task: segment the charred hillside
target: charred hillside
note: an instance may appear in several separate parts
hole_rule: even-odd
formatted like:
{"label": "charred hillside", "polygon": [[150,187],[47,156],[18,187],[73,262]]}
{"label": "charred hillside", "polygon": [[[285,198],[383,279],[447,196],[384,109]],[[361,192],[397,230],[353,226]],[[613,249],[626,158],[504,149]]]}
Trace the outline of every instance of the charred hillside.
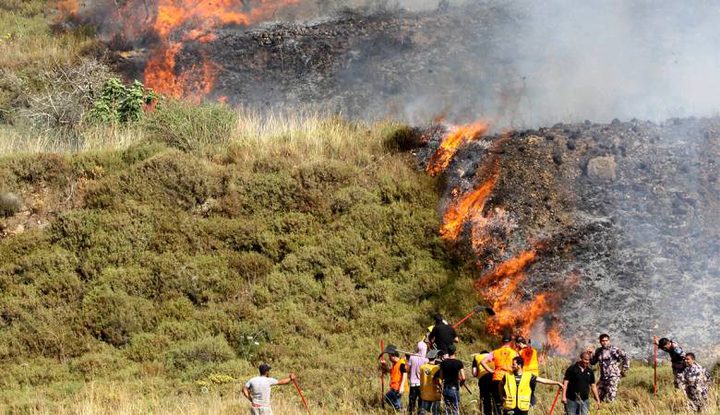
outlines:
{"label": "charred hillside", "polygon": [[[491,182],[493,188],[481,205],[473,205],[462,219],[462,230],[455,242],[476,257],[480,271],[476,286],[481,296],[500,307],[501,319],[504,310],[519,302],[527,306],[509,313],[530,313],[540,308],[535,321],[525,316],[505,321],[506,326],[531,328],[540,339],[549,331],[547,342],[571,350],[575,340],[582,346],[603,331],[612,333],[635,346],[635,353],[645,353],[648,339],[655,333],[671,335],[690,347],[711,345],[711,328],[718,324],[718,232],[720,205],[717,159],[720,154],[720,119],[677,119],[661,124],[633,120],[629,122],[563,124],[475,140],[461,147],[446,170],[443,210],[445,227],[453,210],[471,193]],[[431,134],[426,147],[417,151],[423,168],[439,145],[438,134]],[[513,262],[518,268],[498,278],[497,270]],[[522,273],[521,283],[508,298],[507,286],[518,283],[517,274]],[[554,328],[561,332],[564,342],[552,338]]]}

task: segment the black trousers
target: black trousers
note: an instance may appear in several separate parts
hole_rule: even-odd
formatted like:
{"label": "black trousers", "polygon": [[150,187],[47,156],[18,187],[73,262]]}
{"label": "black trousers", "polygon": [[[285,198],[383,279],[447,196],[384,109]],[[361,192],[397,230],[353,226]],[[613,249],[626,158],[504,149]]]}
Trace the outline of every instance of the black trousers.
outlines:
{"label": "black trousers", "polygon": [[492,373],[487,373],[479,378],[478,382],[479,390],[479,394],[481,405],[480,407],[482,415],[493,415],[492,408],[493,408],[492,377]]}
{"label": "black trousers", "polygon": [[421,400],[420,399],[420,386],[410,386],[409,393],[408,414],[414,414],[417,406],[419,410]]}
{"label": "black trousers", "polygon": [[491,384],[492,395],[494,415],[502,415],[503,413],[502,407],[503,405],[500,394],[500,391],[502,387],[502,380],[493,380]]}

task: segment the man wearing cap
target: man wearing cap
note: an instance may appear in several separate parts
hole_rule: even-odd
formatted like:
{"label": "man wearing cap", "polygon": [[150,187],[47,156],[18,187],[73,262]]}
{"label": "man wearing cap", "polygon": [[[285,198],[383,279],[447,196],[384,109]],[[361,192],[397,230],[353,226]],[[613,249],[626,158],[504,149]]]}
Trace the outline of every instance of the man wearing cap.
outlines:
{"label": "man wearing cap", "polygon": [[272,415],[270,395],[272,386],[277,385],[284,385],[289,383],[296,379],[295,373],[290,373],[288,377],[280,380],[270,377],[269,374],[271,367],[267,364],[263,363],[259,367],[260,376],[255,377],[249,380],[243,387],[243,395],[250,401],[252,405],[250,413],[253,415]]}
{"label": "man wearing cap", "polygon": [[438,357],[438,351],[434,349],[428,352],[427,356],[428,362],[424,364],[420,367],[420,397],[421,401],[419,415],[425,415],[429,413],[433,415],[439,415],[440,400],[442,399],[441,384],[439,379],[434,376],[440,369],[436,361]]}
{"label": "man wearing cap", "polygon": [[611,402],[616,399],[618,387],[620,380],[629,369],[629,358],[623,350],[615,346],[610,344],[610,335],[602,333],[599,337],[600,347],[595,350],[591,359],[590,365],[599,364],[600,372],[598,386],[600,398],[603,402]]}
{"label": "man wearing cap", "polygon": [[[504,334],[502,338],[502,346],[487,355],[480,363],[485,370],[493,374],[492,383],[493,403],[496,413],[501,413],[502,402],[500,396],[500,390],[505,374],[512,371],[512,360],[519,355],[512,346],[512,338],[510,334]],[[494,368],[489,367],[490,362],[494,364]]]}
{"label": "man wearing cap", "polygon": [[[393,349],[388,351],[390,367],[389,369],[390,375],[390,388],[385,397],[385,401],[392,405],[395,410],[402,410],[402,395],[407,387],[407,369],[406,360],[400,357],[400,351]],[[382,370],[387,371],[388,367],[384,367]]]}
{"label": "man wearing cap", "polygon": [[669,354],[671,359],[671,365],[674,376],[674,383],[675,387],[680,388],[680,377],[685,368],[685,353],[678,343],[667,338],[662,338],[658,339],[658,337],[654,335],[653,340],[654,344],[659,346],[658,347]]}

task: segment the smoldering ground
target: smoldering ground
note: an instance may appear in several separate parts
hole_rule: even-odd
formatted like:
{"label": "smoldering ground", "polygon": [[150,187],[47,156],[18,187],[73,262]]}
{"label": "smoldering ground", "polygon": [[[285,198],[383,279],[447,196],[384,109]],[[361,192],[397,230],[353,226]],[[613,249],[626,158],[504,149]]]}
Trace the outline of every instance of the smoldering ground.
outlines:
{"label": "smoldering ground", "polygon": [[[690,345],[708,344],[718,313],[717,258],[718,168],[706,155],[717,153],[718,128],[715,121],[690,120],[663,125],[640,122],[609,125],[580,123],[584,120],[607,123],[614,119],[662,122],[670,117],[714,116],[718,109],[720,51],[714,46],[720,38],[720,10],[708,1],[544,1],[517,0],[436,2],[314,1],[276,10],[266,21],[252,25],[209,28],[217,38],[207,43],[186,42],[177,57],[177,72],[197,65],[200,54],[206,56],[220,69],[209,98],[227,97],[230,103],[264,109],[309,107],[354,118],[394,117],[418,125],[440,115],[452,122],[487,119],[496,131],[571,123],[534,133],[548,142],[542,152],[520,152],[531,132],[518,132],[511,169],[504,169],[504,183],[516,183],[494,197],[510,207],[508,213],[532,236],[582,230],[572,256],[559,255],[530,276],[529,294],[539,287],[552,288],[552,279],[540,274],[540,269],[560,269],[569,272],[579,268],[586,278],[584,295],[563,303],[561,314],[590,340],[594,330],[617,332],[640,352],[654,326]],[[521,178],[541,174],[562,178],[537,187],[535,195],[559,194],[558,182],[574,195],[561,205],[570,224],[563,230],[537,220],[547,208],[535,199],[533,214],[512,199],[527,200]],[[618,174],[614,180],[599,182],[590,179],[587,167],[592,158],[613,156]],[[141,77],[145,54],[117,57],[117,65],[129,77]],[[465,157],[472,162],[461,170],[469,171],[481,161],[482,152],[469,146]],[[152,49],[152,35],[128,40],[129,47]],[[524,232],[516,232],[517,250],[522,248]]]}

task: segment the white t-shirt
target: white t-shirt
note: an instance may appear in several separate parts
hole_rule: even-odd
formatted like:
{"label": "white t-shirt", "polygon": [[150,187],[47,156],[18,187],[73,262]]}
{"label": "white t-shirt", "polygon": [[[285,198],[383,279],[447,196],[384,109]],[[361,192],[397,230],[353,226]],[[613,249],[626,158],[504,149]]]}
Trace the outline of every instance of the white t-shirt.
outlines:
{"label": "white t-shirt", "polygon": [[250,391],[254,408],[255,407],[270,407],[270,400],[271,386],[275,385],[279,382],[277,379],[265,376],[258,376],[249,380],[245,385]]}

